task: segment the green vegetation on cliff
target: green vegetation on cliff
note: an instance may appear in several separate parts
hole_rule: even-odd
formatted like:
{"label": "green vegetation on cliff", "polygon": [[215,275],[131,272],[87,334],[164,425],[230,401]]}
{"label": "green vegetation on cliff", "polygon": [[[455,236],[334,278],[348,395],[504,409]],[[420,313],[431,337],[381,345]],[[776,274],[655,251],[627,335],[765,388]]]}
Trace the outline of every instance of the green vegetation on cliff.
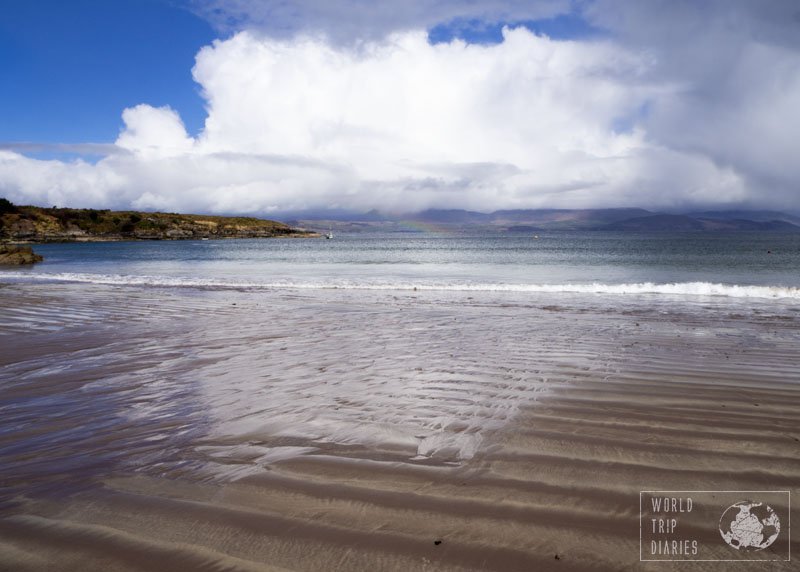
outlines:
{"label": "green vegetation on cliff", "polygon": [[127,240],[163,240],[212,238],[252,238],[317,236],[316,234],[296,229],[279,222],[248,217],[230,217],[168,213],[60,208],[46,208],[30,206],[16,206],[6,199],[0,197],[0,241],[29,242]]}

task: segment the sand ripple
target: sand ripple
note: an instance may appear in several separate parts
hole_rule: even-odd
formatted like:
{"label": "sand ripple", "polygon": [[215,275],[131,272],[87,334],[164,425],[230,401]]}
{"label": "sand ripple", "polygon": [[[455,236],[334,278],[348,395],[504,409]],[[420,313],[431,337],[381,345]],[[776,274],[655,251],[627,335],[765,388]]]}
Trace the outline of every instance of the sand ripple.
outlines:
{"label": "sand ripple", "polygon": [[[587,296],[405,292],[252,292],[73,285],[4,286],[0,300],[0,515],[0,569],[127,570],[185,569],[274,570],[426,570],[638,569],[638,490],[795,489],[800,480],[800,407],[797,309],[767,303],[747,306],[728,301],[715,306],[626,299],[624,308]],[[724,570],[711,562],[692,569]],[[694,531],[701,537],[716,534],[711,528]]]}

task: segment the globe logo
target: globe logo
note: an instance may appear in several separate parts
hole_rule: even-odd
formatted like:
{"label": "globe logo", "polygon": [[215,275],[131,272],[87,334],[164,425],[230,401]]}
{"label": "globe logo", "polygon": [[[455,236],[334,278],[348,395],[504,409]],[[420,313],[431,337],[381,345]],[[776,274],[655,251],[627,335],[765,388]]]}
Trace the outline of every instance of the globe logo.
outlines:
{"label": "globe logo", "polygon": [[762,550],[770,546],[776,539],[780,532],[780,520],[774,510],[769,506],[759,502],[741,501],[730,506],[723,513],[719,522],[719,530],[726,543],[735,549],[748,552]]}

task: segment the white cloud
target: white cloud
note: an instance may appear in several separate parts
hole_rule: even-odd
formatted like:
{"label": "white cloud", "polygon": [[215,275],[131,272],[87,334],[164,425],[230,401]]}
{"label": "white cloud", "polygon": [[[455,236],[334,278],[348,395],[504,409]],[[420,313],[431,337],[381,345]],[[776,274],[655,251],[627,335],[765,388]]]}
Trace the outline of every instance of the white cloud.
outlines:
{"label": "white cloud", "polygon": [[155,108],[145,104],[141,104],[131,108],[125,109],[122,114],[125,128],[116,141],[116,145],[123,149],[133,152],[145,159],[179,155],[191,152],[194,141],[188,135],[178,113],[168,107]]}
{"label": "white cloud", "polygon": [[618,46],[629,51],[646,51],[654,55],[654,64],[648,71],[646,78],[678,87],[667,96],[656,99],[650,113],[641,124],[650,142],[709,161],[739,178],[745,193],[721,193],[716,202],[735,201],[737,197],[748,206],[768,205],[777,208],[800,210],[800,162],[796,161],[795,140],[800,129],[800,28],[800,5],[792,0],[711,0],[704,2],[689,0],[620,3],[613,0],[596,0],[588,5],[587,17],[595,24],[611,31]]}
{"label": "white cloud", "polygon": [[83,206],[87,207],[122,206],[126,205],[129,198],[122,191],[130,185],[125,172],[111,167],[113,159],[106,159],[95,165],[78,160],[69,163],[55,160],[44,161],[32,159],[11,151],[0,151],[0,194],[18,204],[35,204],[45,206]]}
{"label": "white cloud", "polygon": [[[96,163],[33,160],[12,151],[0,151],[0,190],[14,202],[190,211],[269,213],[313,208],[378,209],[405,211],[434,207],[492,210],[502,208],[620,206],[671,208],[720,205],[800,209],[796,190],[800,175],[792,144],[800,124],[795,102],[800,100],[800,57],[791,36],[781,33],[781,11],[754,14],[751,3],[698,7],[696,3],[678,3],[674,12],[656,3],[597,3],[586,12],[593,22],[612,31],[605,39],[555,41],[521,29],[504,31],[504,42],[495,45],[429,44],[425,31],[410,29],[349,46],[319,35],[242,32],[200,50],[193,73],[207,101],[208,116],[202,133],[190,138],[175,110],[141,105],[123,111],[124,128],[112,152]],[[270,5],[281,14],[273,24],[294,30],[308,13],[312,28],[331,28],[344,17],[319,3],[299,3],[297,21],[283,14],[284,4]],[[441,2],[439,18],[463,16],[465,8],[522,18],[529,2],[463,3]],[[400,27],[422,24],[421,2],[398,8]],[[534,5],[543,13],[554,14],[565,7],[559,2]],[[677,46],[667,31],[678,30]],[[700,29],[685,26],[696,19]],[[390,20],[376,27],[389,29]]]}

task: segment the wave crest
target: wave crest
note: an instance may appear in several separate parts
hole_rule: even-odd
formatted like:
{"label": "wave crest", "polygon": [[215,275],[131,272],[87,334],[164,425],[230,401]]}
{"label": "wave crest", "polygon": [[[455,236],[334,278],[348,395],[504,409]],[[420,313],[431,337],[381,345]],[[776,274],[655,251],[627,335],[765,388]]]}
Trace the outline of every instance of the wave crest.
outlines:
{"label": "wave crest", "polygon": [[743,298],[800,299],[800,288],[781,286],[743,285],[702,282],[657,283],[651,282],[611,284],[597,282],[589,283],[540,284],[432,282],[345,280],[319,281],[304,281],[282,280],[260,282],[178,277],[67,273],[35,274],[24,272],[4,272],[0,276],[14,280],[41,282],[45,281],[74,282],[108,285],[166,287],[184,287],[230,289],[342,289],[365,290],[400,290],[487,292],[573,293],[620,295],[631,295],[717,296]]}

